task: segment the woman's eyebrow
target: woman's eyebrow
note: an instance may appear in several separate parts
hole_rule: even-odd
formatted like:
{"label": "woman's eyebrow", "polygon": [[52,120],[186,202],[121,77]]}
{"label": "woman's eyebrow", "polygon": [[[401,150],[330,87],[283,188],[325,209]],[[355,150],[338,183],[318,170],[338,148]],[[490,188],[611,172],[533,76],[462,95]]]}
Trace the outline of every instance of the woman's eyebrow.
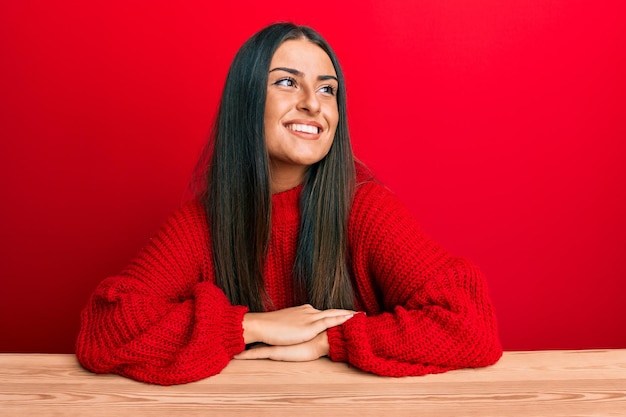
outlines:
{"label": "woman's eyebrow", "polygon": [[296,76],[301,76],[304,74],[298,70],[290,68],[284,67],[277,67],[273,69],[272,69],[269,71],[270,73],[276,71],[284,71],[292,74]]}
{"label": "woman's eyebrow", "polygon": [[[277,67],[275,68],[274,68],[269,71],[270,73],[276,71],[284,71],[294,75],[295,76],[302,77],[304,74],[300,71],[292,68],[284,67]],[[336,76],[330,75],[320,75],[322,76],[318,76],[318,80],[323,81],[330,80],[330,79],[334,80],[338,82],[338,80]]]}
{"label": "woman's eyebrow", "polygon": [[336,76],[330,75],[323,75],[318,77],[318,80],[322,81],[331,80],[331,79],[336,81],[337,82],[338,82],[338,78]]}

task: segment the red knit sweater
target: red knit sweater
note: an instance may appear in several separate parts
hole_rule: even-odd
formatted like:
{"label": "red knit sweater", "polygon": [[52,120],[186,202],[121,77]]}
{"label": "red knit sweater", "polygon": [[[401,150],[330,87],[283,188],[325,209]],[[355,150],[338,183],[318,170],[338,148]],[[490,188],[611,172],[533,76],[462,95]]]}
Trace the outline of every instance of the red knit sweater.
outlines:
{"label": "red knit sweater", "polygon": [[[424,375],[458,368],[487,366],[496,362],[503,353],[497,335],[496,323],[485,281],[476,267],[467,260],[455,258],[427,237],[396,197],[378,183],[367,182],[357,187],[348,225],[350,265],[357,300],[356,309],[365,312],[328,331],[331,360],[345,361],[362,370],[385,376]],[[247,307],[230,305],[223,292],[214,285],[214,273],[206,216],[200,203],[196,200],[176,211],[125,271],[118,276],[107,278],[98,286],[81,315],[81,327],[76,346],[77,357],[84,367],[96,373],[115,373],[142,381],[166,385],[195,381],[219,373],[235,355],[245,349],[242,324]],[[298,199],[302,186],[272,196],[272,230],[265,271],[265,285],[276,309],[294,306],[292,274],[299,223]]]}

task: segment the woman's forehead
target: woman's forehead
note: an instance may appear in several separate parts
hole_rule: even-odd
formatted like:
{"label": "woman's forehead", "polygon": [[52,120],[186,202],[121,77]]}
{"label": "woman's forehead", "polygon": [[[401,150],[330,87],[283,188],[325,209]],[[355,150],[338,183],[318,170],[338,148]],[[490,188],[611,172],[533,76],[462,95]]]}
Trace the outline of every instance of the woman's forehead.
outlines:
{"label": "woman's forehead", "polygon": [[270,66],[270,70],[277,67],[283,67],[295,69],[305,74],[309,74],[316,77],[320,75],[336,75],[335,69],[329,56],[320,46],[305,39],[298,39],[294,40],[289,40],[282,43],[273,55]]}

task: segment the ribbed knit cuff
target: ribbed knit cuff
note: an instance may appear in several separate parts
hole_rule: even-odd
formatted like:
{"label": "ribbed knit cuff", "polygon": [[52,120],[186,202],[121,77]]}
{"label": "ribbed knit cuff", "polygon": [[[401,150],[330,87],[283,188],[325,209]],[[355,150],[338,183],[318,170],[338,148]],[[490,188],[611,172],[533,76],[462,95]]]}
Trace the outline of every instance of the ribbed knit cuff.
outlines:
{"label": "ribbed knit cuff", "polygon": [[327,334],[329,345],[329,356],[331,360],[338,362],[348,362],[348,357],[346,347],[346,343],[344,337],[343,330],[343,326],[336,326],[327,330]]}
{"label": "ribbed knit cuff", "polygon": [[243,316],[248,312],[248,308],[244,306],[233,306],[223,310],[223,334],[222,338],[226,352],[230,358],[246,349],[245,346],[243,334]]}

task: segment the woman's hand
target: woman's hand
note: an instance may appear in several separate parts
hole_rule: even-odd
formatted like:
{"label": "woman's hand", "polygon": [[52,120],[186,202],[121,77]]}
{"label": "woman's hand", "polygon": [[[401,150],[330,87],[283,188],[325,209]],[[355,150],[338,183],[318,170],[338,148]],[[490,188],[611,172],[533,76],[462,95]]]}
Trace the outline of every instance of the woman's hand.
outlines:
{"label": "woman's hand", "polygon": [[329,328],[342,324],[354,315],[355,311],[339,309],[319,310],[308,304],[270,312],[258,313],[246,313],[243,320],[244,340],[246,344],[261,342],[272,347],[303,344],[313,339]]}
{"label": "woman's hand", "polygon": [[313,338],[313,339],[303,343],[291,345],[268,346],[263,345],[246,350],[235,356],[234,359],[269,359],[277,361],[289,361],[296,362],[309,361],[317,359],[328,354],[329,350],[329,345],[326,331],[323,331]]}

